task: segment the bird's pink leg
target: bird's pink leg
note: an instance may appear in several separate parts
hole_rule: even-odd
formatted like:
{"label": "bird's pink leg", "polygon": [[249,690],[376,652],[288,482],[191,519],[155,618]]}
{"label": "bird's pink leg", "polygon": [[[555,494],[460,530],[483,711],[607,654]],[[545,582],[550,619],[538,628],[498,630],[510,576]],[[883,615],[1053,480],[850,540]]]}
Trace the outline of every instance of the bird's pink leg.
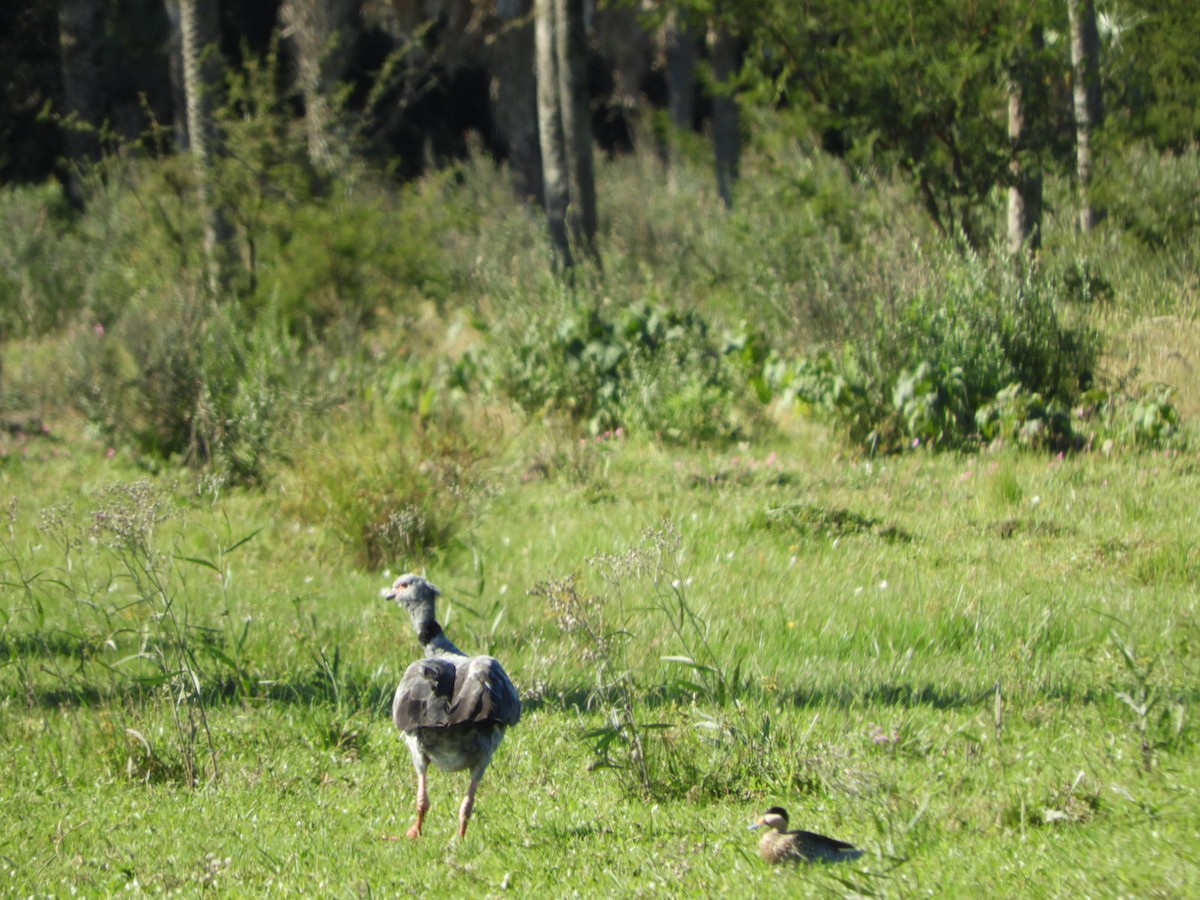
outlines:
{"label": "bird's pink leg", "polygon": [[468,789],[467,794],[460,808],[459,823],[459,837],[464,839],[474,805],[475,794],[483,774],[482,770],[473,774]]}
{"label": "bird's pink leg", "polygon": [[423,768],[416,773],[418,778],[416,803],[417,816],[416,821],[407,832],[407,838],[414,839],[421,837],[424,817],[430,806],[427,788],[427,771]]}

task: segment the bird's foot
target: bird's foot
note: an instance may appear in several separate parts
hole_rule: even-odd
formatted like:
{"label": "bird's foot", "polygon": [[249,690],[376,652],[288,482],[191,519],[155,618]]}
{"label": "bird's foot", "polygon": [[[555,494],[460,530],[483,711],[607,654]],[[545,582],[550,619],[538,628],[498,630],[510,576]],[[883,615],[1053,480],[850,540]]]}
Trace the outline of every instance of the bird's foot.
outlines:
{"label": "bird's foot", "polygon": [[415,840],[420,838],[422,834],[421,825],[420,823],[415,823],[406,833],[406,837],[411,840]]}

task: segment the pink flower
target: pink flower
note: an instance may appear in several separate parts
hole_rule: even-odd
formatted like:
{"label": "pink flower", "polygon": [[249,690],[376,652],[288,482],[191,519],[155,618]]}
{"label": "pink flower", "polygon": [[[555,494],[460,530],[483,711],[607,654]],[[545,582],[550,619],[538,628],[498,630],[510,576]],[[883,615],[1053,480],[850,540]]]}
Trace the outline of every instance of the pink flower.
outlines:
{"label": "pink flower", "polygon": [[116,455],[116,451],[114,447],[108,447],[105,453],[106,458],[112,459]]}
{"label": "pink flower", "polygon": [[96,323],[93,327],[93,332],[96,336],[101,337],[105,336],[106,331],[104,326],[100,323]]}
{"label": "pink flower", "polygon": [[766,458],[764,462],[768,466],[773,466],[777,463],[778,457],[776,452],[772,451]]}

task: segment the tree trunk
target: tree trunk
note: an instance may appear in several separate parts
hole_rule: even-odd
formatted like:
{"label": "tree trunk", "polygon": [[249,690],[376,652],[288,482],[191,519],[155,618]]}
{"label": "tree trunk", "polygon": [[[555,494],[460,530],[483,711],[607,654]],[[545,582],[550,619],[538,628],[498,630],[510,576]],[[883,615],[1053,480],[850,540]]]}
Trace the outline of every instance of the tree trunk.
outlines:
{"label": "tree trunk", "polygon": [[497,4],[497,14],[502,23],[494,41],[490,46],[489,65],[491,76],[489,91],[494,121],[508,148],[509,166],[514,188],[520,198],[541,204],[544,198],[538,132],[537,81],[533,61],[535,57],[535,43],[531,0],[507,0]]}
{"label": "tree trunk", "polygon": [[711,50],[713,74],[719,93],[713,98],[712,125],[717,187],[718,193],[726,209],[733,209],[733,187],[738,175],[740,153],[739,102],[732,90],[732,80],[739,68],[739,49],[737,40],[726,28],[720,28],[711,37]]}
{"label": "tree trunk", "polygon": [[224,205],[216,200],[214,186],[214,162],[218,151],[214,96],[222,74],[222,63],[217,49],[218,7],[214,0],[179,0],[179,5],[184,81],[187,104],[187,121],[190,151],[196,166],[199,203],[204,229],[204,245],[210,291],[219,296],[228,289],[232,275],[232,253],[233,233]]}
{"label": "tree trunk", "polygon": [[1011,153],[1010,168],[1011,181],[1008,198],[1007,250],[1020,267],[1026,256],[1035,257],[1040,248],[1043,184],[1037,156],[1041,146],[1047,112],[1039,62],[1043,51],[1044,41],[1041,27],[1035,27],[1031,35],[1031,54],[1020,54],[1010,71],[1008,87],[1008,133]]}
{"label": "tree trunk", "polygon": [[597,216],[593,150],[593,135],[587,86],[587,42],[584,12],[584,0],[556,0],[557,8],[555,19],[559,87],[562,127],[565,147],[569,189],[568,224],[572,237],[593,257],[596,253]]}
{"label": "tree trunk", "polygon": [[64,190],[69,203],[75,210],[82,211],[86,203],[82,175],[87,166],[99,158],[97,91],[97,63],[94,43],[100,29],[99,0],[59,0],[58,13],[60,58],[62,79],[62,100],[65,116],[66,169],[63,175]]}
{"label": "tree trunk", "polygon": [[566,152],[562,118],[561,83],[556,45],[556,16],[559,0],[535,0],[535,26],[538,120],[545,203],[551,243],[556,265],[563,268],[570,268],[573,263],[567,229],[566,216],[569,195]]}
{"label": "tree trunk", "polygon": [[285,0],[279,12],[285,31],[295,47],[298,78],[305,105],[305,120],[309,161],[318,172],[332,173],[345,163],[349,155],[348,138],[342,122],[337,93],[348,63],[354,35],[352,19],[359,0]]}
{"label": "tree trunk", "polygon": [[680,136],[690,131],[694,124],[695,96],[695,67],[698,54],[696,40],[690,28],[678,9],[669,14],[664,37],[665,69],[668,93],[668,110],[671,127],[667,140],[667,151],[668,189],[674,191],[677,186],[677,172],[680,161]]}
{"label": "tree trunk", "polygon": [[170,82],[172,106],[172,122],[176,147],[179,152],[186,152],[190,150],[187,121],[187,98],[184,72],[181,15],[178,0],[166,0],[165,5],[169,29],[168,40],[168,69]]}
{"label": "tree trunk", "polygon": [[1090,232],[1101,218],[1101,214],[1092,206],[1090,192],[1093,163],[1093,136],[1101,124],[1103,115],[1099,69],[1099,43],[1094,0],[1067,0],[1070,25],[1074,112],[1076,132],[1076,166],[1079,196],[1079,228],[1085,232]]}

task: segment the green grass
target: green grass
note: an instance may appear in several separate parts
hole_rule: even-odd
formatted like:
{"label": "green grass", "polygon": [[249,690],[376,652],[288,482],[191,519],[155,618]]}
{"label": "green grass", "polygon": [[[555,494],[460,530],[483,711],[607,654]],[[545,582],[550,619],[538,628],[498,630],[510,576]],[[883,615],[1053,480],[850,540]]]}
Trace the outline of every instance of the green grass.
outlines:
{"label": "green grass", "polygon": [[[0,649],[0,764],[3,768],[0,883],[8,896],[149,892],[389,896],[416,891],[468,895],[801,895],[818,893],[1191,896],[1200,886],[1196,635],[1200,468],[1194,456],[910,455],[871,461],[844,458],[821,431],[805,425],[765,447],[690,452],[632,441],[589,446],[601,459],[523,481],[525,458],[514,443],[466,544],[427,569],[447,595],[446,629],[462,646],[499,655],[530,701],[487,775],[468,839],[451,840],[464,777],[435,773],[426,839],[392,842],[411,822],[414,780],[407,752],[388,720],[389,691],[418,650],[406,622],[378,596],[388,577],[354,570],[317,530],[287,519],[271,491],[197,496],[188,476],[157,480],[180,513],[153,536],[197,658],[220,776],[191,790],[181,782],[170,696],[129,676],[152,619],[115,554],[90,540],[86,514],[70,562],[38,526],[45,508],[68,498],[87,511],[90,490],[144,475],[83,437],[0,466],[5,494],[21,498],[6,539]],[[628,771],[599,768],[587,733],[605,725],[596,667],[529,588],[572,571],[626,636],[619,645],[639,723],[671,726],[645,733],[653,790],[645,797]],[[665,521],[679,529],[680,555],[667,558],[734,693],[727,701],[679,687],[681,647],[646,576],[609,585],[595,556],[624,553]],[[858,843],[868,854],[854,866],[776,871],[759,861],[746,822],[775,803],[788,807],[796,824]],[[1143,742],[1134,710],[1117,695],[1156,690]],[[253,538],[222,558],[219,550],[254,532]],[[222,560],[217,570],[186,559]]]}
{"label": "green grass", "polygon": [[[262,207],[262,276],[254,330],[237,320],[178,382],[229,450],[202,474],[131,448],[130,410],[104,387],[129,385],[122,360],[175,359],[175,313],[200,267],[180,268],[171,235],[128,200],[147,193],[186,218],[185,197],[164,197],[152,164],[116,173],[80,222],[38,218],[45,192],[12,193],[3,217],[32,306],[7,311],[0,390],[0,786],[0,896],[168,894],[528,896],[1194,896],[1200,894],[1197,605],[1200,570],[1200,462],[1195,449],[1134,452],[1121,440],[1064,457],[1007,450],[862,458],[822,425],[774,407],[760,412],[741,443],[700,442],[714,410],[709,394],[691,390],[666,409],[697,425],[675,444],[654,440],[655,405],[625,437],[592,438],[560,417],[513,411],[488,361],[514,335],[585,302],[612,313],[643,303],[707,316],[715,334],[764,335],[762,352],[805,353],[856,336],[878,308],[944,278],[926,220],[900,179],[849,177],[839,164],[790,149],[748,151],[737,212],[720,212],[706,168],[690,167],[669,196],[652,151],[601,163],[604,270],[579,273],[574,292],[549,274],[543,229],[486,159],[397,191],[372,178],[347,178],[343,200],[295,216],[295,205]],[[426,838],[396,842],[413,818],[415,776],[389,715],[391,690],[419,650],[408,623],[379,593],[399,571],[420,565],[445,594],[441,619],[457,644],[500,657],[527,701],[484,782],[468,839],[452,840],[465,777],[434,773]],[[1056,182],[1044,259],[1079,296],[1054,299],[1104,334],[1106,385],[1170,380],[1185,420],[1196,409],[1194,280],[1176,277],[1195,253],[1190,231],[1172,254],[1155,253],[1112,225],[1092,239],[1074,235],[1066,184]],[[788,807],[794,824],[856,843],[867,853],[853,866],[776,870],[761,862],[745,825],[772,804]],[[191,414],[150,366],[145,410],[177,423]],[[124,330],[139,338],[113,366],[87,367]],[[85,425],[81,397],[113,406]],[[288,340],[271,317],[296,314]],[[377,221],[401,221],[379,247]],[[423,516],[425,535],[402,527]]]}

